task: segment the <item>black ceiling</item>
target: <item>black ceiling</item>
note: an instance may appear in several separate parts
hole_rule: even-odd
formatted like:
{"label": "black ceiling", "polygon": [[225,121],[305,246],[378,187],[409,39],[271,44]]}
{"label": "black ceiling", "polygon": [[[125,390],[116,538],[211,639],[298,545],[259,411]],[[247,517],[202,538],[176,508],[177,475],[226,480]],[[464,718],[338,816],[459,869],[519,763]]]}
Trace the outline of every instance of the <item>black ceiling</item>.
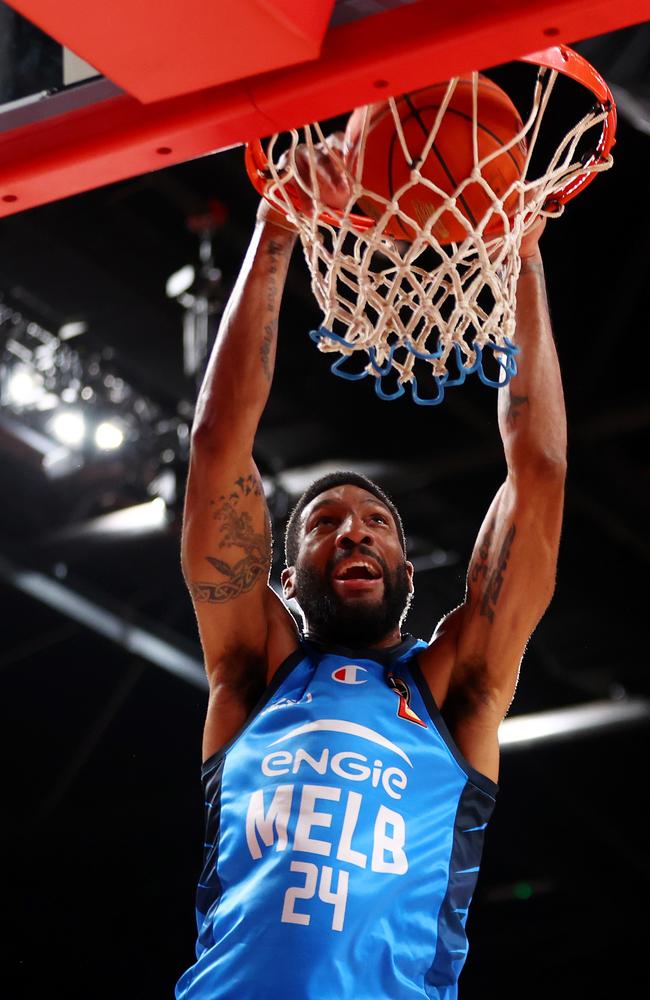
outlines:
{"label": "black ceiling", "polygon": [[[4,881],[15,900],[8,914],[11,995],[145,999],[170,996],[175,979],[192,959],[194,886],[200,864],[202,811],[198,769],[205,694],[4,583],[2,641],[4,800],[9,809]],[[621,121],[614,167],[546,228],[543,250],[568,407],[570,472],[556,597],[527,651],[514,713],[650,693],[646,651],[647,508],[648,502],[647,292],[650,251],[650,138]],[[471,920],[472,950],[461,983],[464,1000],[487,996],[568,997],[628,995],[622,984],[643,968],[639,926],[649,875],[640,810],[647,727],[630,728],[504,754],[500,796]],[[114,349],[114,363],[167,413],[188,412],[196,387],[183,373],[182,308],[164,295],[167,276],[198,257],[198,239],[186,222],[219,201],[228,215],[214,233],[214,260],[223,273],[223,294],[231,287],[253,225],[256,198],[244,174],[242,150],[236,149],[0,221],[0,296],[14,308],[53,331],[69,320],[86,320],[89,343]],[[379,477],[400,506],[414,554],[444,553],[439,566],[418,573],[409,629],[427,638],[439,617],[462,599],[465,566],[484,513],[504,474],[493,391],[478,384],[451,390],[441,407],[417,408],[405,399],[382,403],[367,385],[336,380],[306,334],[320,321],[298,251],[285,294],[277,372],[258,440],[260,466],[269,479],[318,462],[383,465]],[[196,649],[194,618],[179,570],[178,516],[165,532],[120,539],[75,531],[84,519],[145,498],[135,453],[119,465],[52,481],[7,430],[0,432],[3,487],[0,502],[2,552],[13,564],[65,575],[76,589],[143,622],[163,625],[181,642]],[[281,530],[283,491],[277,490],[276,530]],[[521,899],[520,883],[531,886],[531,898]]]}

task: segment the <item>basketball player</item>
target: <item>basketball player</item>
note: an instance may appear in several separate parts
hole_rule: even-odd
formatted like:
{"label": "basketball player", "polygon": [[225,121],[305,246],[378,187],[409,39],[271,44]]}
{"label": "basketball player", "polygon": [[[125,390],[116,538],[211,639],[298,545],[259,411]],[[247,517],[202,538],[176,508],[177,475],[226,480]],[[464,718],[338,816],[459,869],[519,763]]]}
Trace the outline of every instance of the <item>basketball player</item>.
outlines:
{"label": "basketball player", "polygon": [[440,621],[428,644],[402,633],[402,623],[414,589],[400,514],[379,487],[360,476],[343,472],[310,486],[288,522],[283,595],[299,602],[304,621],[303,635],[268,583],[271,554],[269,519],[259,475],[252,458],[254,437],[272,382],[280,301],[295,236],[286,219],[262,202],[252,242],[231,297],[198,400],[184,519],[183,568],[195,605],[211,690],[202,747],[207,826],[204,869],[199,883],[197,960],[177,983],[176,1000],[405,1000],[411,998],[453,999],[467,950],[466,917],[480,862],[484,831],[493,808],[499,764],[497,732],[512,700],[524,648],[553,593],[563,503],[566,439],[563,393],[547,308],[538,227],[522,243],[517,316],[520,373],[498,393],[498,419],[508,472],[485,517],[470,560],[465,601]]}

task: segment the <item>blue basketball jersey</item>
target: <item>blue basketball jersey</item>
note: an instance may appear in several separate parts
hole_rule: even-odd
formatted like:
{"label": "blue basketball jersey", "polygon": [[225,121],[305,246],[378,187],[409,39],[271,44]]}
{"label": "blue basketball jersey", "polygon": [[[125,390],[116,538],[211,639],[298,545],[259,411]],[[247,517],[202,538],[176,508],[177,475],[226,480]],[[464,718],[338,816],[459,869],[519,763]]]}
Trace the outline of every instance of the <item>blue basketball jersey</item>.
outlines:
{"label": "blue basketball jersey", "polygon": [[306,642],[282,665],[248,721],[232,741],[205,762],[202,769],[207,815],[204,867],[197,894],[198,937],[195,962],[176,986],[176,1000],[401,1000],[424,997],[449,1000],[457,996],[457,980],[467,953],[466,916],[477,878],[485,827],[493,809],[496,785],[468,765],[452,741],[417,663],[417,652],[426,645],[410,637],[391,650],[348,650]]}

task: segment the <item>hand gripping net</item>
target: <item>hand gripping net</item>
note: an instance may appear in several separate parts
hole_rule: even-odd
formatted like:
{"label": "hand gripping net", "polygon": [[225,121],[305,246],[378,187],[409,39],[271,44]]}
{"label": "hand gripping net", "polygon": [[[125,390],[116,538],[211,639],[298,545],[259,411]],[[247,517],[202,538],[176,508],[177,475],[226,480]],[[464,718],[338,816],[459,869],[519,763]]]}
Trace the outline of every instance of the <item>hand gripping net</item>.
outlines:
{"label": "hand gripping net", "polygon": [[[415,403],[432,406],[441,402],[447,387],[461,384],[473,372],[487,385],[504,386],[516,372],[515,316],[520,240],[540,216],[560,216],[566,203],[600,171],[610,168],[616,114],[608,87],[583,58],[562,45],[523,60],[539,65],[530,111],[520,131],[489,156],[479,160],[477,132],[477,74],[473,74],[473,171],[450,195],[438,188],[418,170],[444,124],[444,115],[459,78],[451,79],[418,164],[409,152],[394,98],[389,101],[403,155],[412,167],[409,178],[390,201],[362,185],[363,153],[370,117],[367,109],[354,175],[347,169],[341,152],[329,147],[319,123],[289,132],[289,150],[278,135],[271,137],[265,155],[259,143],[248,148],[247,165],[254,184],[298,229],[312,279],[312,290],[324,314],[321,329],[310,333],[321,351],[339,353],[331,371],[352,381],[373,376],[377,394],[383,399],[399,398],[409,385]],[[528,177],[542,121],[559,72],[585,83],[596,94],[597,102],[559,142],[540,177]],[[523,141],[528,145],[523,175],[498,197],[482,174],[487,163]],[[327,206],[321,197],[316,166],[318,149],[326,152],[349,179],[352,194],[342,211]],[[400,199],[411,185],[427,185],[440,199],[439,207],[423,226],[400,209]],[[487,193],[492,208],[474,226],[457,207],[466,185],[479,183]],[[440,244],[434,233],[436,223],[445,212],[452,212],[467,232],[461,243]],[[370,219],[354,213],[356,202],[366,194],[383,207],[381,218]],[[389,237],[384,230],[395,216],[416,232],[409,243]],[[307,148],[309,169],[299,172],[295,154],[300,143]],[[493,227],[496,212],[504,228],[497,236],[484,234],[488,222]],[[299,187],[314,207],[309,214],[300,209]],[[594,139],[587,154],[583,137],[591,132]]]}

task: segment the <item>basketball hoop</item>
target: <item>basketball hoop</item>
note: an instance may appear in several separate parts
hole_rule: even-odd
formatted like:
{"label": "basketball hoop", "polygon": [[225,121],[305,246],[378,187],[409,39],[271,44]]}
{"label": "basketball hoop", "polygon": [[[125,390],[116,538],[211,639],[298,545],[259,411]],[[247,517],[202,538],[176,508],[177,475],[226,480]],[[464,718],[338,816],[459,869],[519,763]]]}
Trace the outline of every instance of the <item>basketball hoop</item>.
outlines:
{"label": "basketball hoop", "polygon": [[[341,354],[331,366],[333,373],[350,380],[374,377],[376,393],[383,399],[396,399],[410,386],[414,402],[424,405],[440,404],[448,387],[459,385],[473,372],[487,385],[504,386],[516,372],[515,315],[520,240],[540,217],[558,217],[566,204],[611,164],[617,115],[612,95],[605,81],[583,57],[563,45],[530,55],[518,62],[538,66],[530,107],[498,150],[480,155],[478,110],[479,74],[453,79],[440,87],[442,96],[423,148],[413,155],[407,143],[396,97],[387,101],[407,167],[400,189],[384,193],[364,186],[363,163],[373,110],[363,109],[353,166],[338,150],[329,147],[319,122],[284,134],[272,136],[265,151],[260,141],[248,145],[245,164],[257,190],[298,229],[312,280],[312,290],[324,314],[320,329],[310,334],[321,351]],[[450,191],[423,173],[423,161],[444,128],[446,110],[451,106],[459,84],[471,87],[472,166],[468,175]],[[546,156],[539,176],[529,176],[547,106],[559,74],[578,83],[592,93],[597,101]],[[348,177],[351,195],[343,209],[330,208],[321,197],[315,163],[324,151]],[[498,194],[489,177],[494,158],[518,150],[518,170]],[[414,187],[430,192],[431,211],[419,219],[405,210]],[[479,219],[465,209],[470,184],[481,193],[487,207]],[[298,170],[296,151],[299,145],[307,151],[309,170]],[[455,240],[443,238],[449,219],[454,223]],[[358,212],[359,203],[372,206],[374,218]],[[397,225],[409,235],[407,239],[396,238]],[[306,198],[314,210],[305,212]]]}

